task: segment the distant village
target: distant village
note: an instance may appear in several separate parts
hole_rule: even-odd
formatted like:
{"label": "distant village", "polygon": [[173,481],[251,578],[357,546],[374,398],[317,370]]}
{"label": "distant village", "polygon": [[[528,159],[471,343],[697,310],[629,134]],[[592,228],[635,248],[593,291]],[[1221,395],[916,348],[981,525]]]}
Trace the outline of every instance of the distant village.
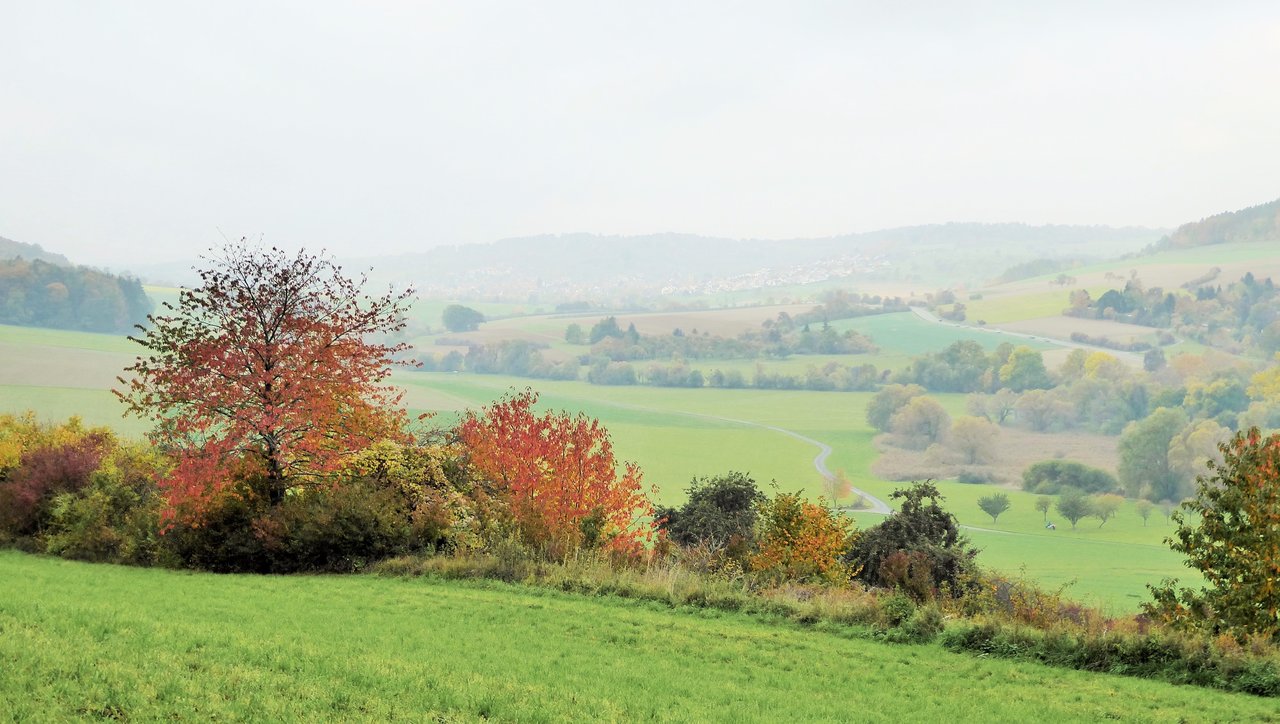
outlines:
{"label": "distant village", "polygon": [[886,255],[870,256],[847,254],[827,259],[789,266],[761,268],[752,272],[728,276],[701,275],[697,277],[675,273],[665,278],[639,274],[587,279],[565,277],[557,279],[533,276],[523,270],[508,266],[492,266],[473,269],[464,274],[445,276],[424,284],[421,291],[427,295],[445,298],[494,300],[499,301],[562,300],[584,298],[613,298],[628,296],[696,297],[732,292],[810,284],[885,271],[891,266]]}

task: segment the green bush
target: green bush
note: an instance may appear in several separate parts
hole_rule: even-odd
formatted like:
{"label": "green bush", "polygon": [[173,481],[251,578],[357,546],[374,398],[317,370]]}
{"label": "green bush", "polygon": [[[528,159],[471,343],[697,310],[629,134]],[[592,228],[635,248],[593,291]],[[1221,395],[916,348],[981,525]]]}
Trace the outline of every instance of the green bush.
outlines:
{"label": "green bush", "polygon": [[395,490],[376,487],[365,481],[356,480],[335,487],[308,490],[304,494],[289,496],[266,517],[255,520],[255,530],[271,560],[271,569],[275,572],[311,571],[346,572],[361,570],[372,562],[404,552],[411,536],[407,511]]}
{"label": "green bush", "polygon": [[907,622],[916,612],[916,603],[909,597],[900,593],[895,594],[881,601],[881,609],[884,625],[889,628],[899,627]]}
{"label": "green bush", "polygon": [[[942,496],[932,482],[916,482],[910,488],[897,490],[890,497],[901,501],[900,508],[879,524],[868,529],[855,538],[844,558],[859,579],[871,586],[903,589],[920,600],[933,596],[933,589],[926,595],[916,583],[905,585],[907,581],[930,581],[932,589],[944,588],[956,595],[974,569],[973,560],[977,552],[961,533],[955,517],[940,506]],[[913,568],[927,568],[927,580],[922,572]],[[904,566],[890,561],[906,564],[900,576],[896,573]]]}
{"label": "green bush", "polygon": [[1023,488],[1029,492],[1050,495],[1060,494],[1071,488],[1084,493],[1113,493],[1119,488],[1118,480],[1108,472],[1073,461],[1059,460],[1047,460],[1029,466],[1023,473]]}
{"label": "green bush", "polygon": [[1245,651],[1232,640],[1179,635],[1169,631],[1133,632],[1119,630],[1071,628],[1061,627],[1045,631],[1016,624],[988,620],[982,622],[949,627],[941,634],[941,644],[948,649],[1004,658],[1031,660],[1055,666],[1161,680],[1266,696],[1280,696],[1280,661],[1274,649],[1263,647]]}
{"label": "green bush", "polygon": [[706,546],[723,552],[731,559],[743,561],[750,548],[758,507],[765,499],[755,480],[743,473],[732,471],[723,475],[693,479],[687,490],[689,499],[682,507],[659,510],[656,515],[672,541],[682,546]]}
{"label": "green bush", "polygon": [[164,552],[159,535],[162,500],[155,481],[167,462],[154,451],[141,445],[122,444],[112,449],[91,476],[89,484],[80,490],[59,495],[53,499],[45,542],[46,552],[68,558],[148,566],[163,562]]}
{"label": "green bush", "polygon": [[997,482],[998,478],[993,472],[979,469],[964,469],[957,473],[956,479],[958,483],[971,484],[981,484]]}
{"label": "green bush", "polygon": [[165,537],[184,566],[220,572],[286,573],[304,571],[345,572],[359,570],[374,561],[406,551],[410,538],[409,516],[397,491],[377,486],[365,480],[355,480],[330,488],[322,488],[288,495],[276,506],[269,505],[258,481],[246,480],[228,488],[199,516],[174,526]]}

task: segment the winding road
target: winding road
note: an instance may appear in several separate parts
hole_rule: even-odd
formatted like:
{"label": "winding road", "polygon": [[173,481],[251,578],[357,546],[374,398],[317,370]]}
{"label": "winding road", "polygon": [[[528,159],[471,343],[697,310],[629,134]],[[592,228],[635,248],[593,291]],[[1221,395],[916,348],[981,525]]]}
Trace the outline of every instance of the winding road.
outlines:
{"label": "winding road", "polygon": [[1113,356],[1132,366],[1141,367],[1144,361],[1143,355],[1131,352],[1039,335],[1011,331],[992,326],[977,326],[944,320],[925,308],[912,305],[911,310],[916,316],[925,321],[970,331],[982,332],[1046,343],[1070,349],[1079,349],[1087,351],[1100,351]]}
{"label": "winding road", "polygon": [[[788,436],[818,448],[818,453],[813,460],[814,469],[825,478],[832,478],[834,474],[825,463],[834,450],[829,445],[791,430],[756,422],[701,413],[664,409],[649,408],[644,406],[619,403],[606,403],[616,407],[642,411],[675,414],[702,419],[735,424],[767,430]],[[861,498],[871,507],[851,509],[860,512],[867,512],[888,515],[893,511],[886,502],[861,489],[851,486],[850,491]]]}

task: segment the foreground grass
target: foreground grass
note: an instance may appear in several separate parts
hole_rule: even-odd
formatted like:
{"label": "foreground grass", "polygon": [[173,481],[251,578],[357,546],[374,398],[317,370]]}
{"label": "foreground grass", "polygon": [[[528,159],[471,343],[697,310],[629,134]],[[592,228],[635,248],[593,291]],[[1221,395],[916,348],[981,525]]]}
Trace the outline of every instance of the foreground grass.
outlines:
{"label": "foreground grass", "polygon": [[80,564],[0,550],[0,710],[14,720],[58,720],[76,717],[288,720],[292,719],[591,720],[864,720],[1065,721],[1109,719],[1152,721],[1277,720],[1274,702],[1241,695],[959,655],[934,646],[895,646],[851,638],[853,630],[814,630],[715,611],[671,610],[657,604],[580,596],[496,583],[348,577],[219,576]]}

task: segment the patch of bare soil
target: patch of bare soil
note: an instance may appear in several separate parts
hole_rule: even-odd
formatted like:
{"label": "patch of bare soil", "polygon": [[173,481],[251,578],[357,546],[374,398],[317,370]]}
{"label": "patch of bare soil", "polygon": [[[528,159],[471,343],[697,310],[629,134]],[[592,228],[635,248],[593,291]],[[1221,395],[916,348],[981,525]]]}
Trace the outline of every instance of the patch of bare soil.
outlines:
{"label": "patch of bare soil", "polygon": [[1109,320],[1087,319],[1064,316],[1053,316],[998,324],[999,328],[1020,333],[1045,336],[1057,339],[1069,340],[1072,334],[1078,332],[1094,337],[1105,337],[1116,342],[1128,343],[1149,338],[1159,331],[1155,328]]}
{"label": "patch of bare soil", "polygon": [[879,435],[874,442],[881,455],[872,465],[872,472],[883,479],[897,481],[932,479],[956,479],[962,475],[972,482],[991,482],[1015,489],[1021,489],[1022,472],[1033,463],[1053,459],[1071,460],[1115,473],[1118,464],[1117,437],[1083,433],[1038,433],[1004,426],[997,441],[995,459],[985,464],[968,464],[944,445],[932,447],[928,450],[911,450],[893,446],[890,435]]}

